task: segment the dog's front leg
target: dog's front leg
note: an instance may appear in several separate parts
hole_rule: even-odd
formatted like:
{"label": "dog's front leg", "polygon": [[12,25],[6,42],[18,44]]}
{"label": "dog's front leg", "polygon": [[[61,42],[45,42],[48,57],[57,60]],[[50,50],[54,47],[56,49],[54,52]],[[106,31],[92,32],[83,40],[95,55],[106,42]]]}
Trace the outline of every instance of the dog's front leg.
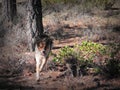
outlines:
{"label": "dog's front leg", "polygon": [[40,72],[40,57],[36,57],[36,80],[38,81],[39,80]]}
{"label": "dog's front leg", "polygon": [[44,55],[41,60],[40,71],[41,72],[46,63],[46,59]]}

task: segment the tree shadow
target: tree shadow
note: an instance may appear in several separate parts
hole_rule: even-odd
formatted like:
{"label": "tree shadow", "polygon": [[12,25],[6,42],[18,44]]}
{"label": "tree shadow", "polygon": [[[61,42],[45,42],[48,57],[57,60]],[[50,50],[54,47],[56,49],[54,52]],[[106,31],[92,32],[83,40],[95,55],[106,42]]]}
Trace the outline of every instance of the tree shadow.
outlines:
{"label": "tree shadow", "polygon": [[115,87],[109,84],[101,84],[103,85],[92,87],[84,89],[87,90],[97,90],[99,89],[102,90],[100,89],[105,90],[120,90],[120,87]]}
{"label": "tree shadow", "polygon": [[[54,31],[51,35],[54,39],[59,40],[70,39],[71,38],[80,37],[83,35],[79,32],[81,32],[85,29],[83,28],[79,28],[75,26],[76,27],[71,27],[61,26],[61,27]],[[77,34],[76,31],[74,29],[78,30],[77,31]]]}
{"label": "tree shadow", "polygon": [[113,28],[113,32],[119,32],[120,34],[120,26],[114,26]]}
{"label": "tree shadow", "polygon": [[16,81],[17,77],[16,79],[12,79],[10,78],[14,78],[16,77],[8,76],[0,76],[0,90],[2,89],[5,90],[17,90],[15,89],[22,90],[33,90],[35,89],[31,86],[24,86],[20,84],[22,83],[17,83]]}

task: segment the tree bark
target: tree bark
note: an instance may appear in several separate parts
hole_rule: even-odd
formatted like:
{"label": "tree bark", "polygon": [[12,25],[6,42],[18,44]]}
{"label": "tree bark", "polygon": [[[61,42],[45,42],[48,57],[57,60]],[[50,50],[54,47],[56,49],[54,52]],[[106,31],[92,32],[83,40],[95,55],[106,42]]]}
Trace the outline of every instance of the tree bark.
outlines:
{"label": "tree bark", "polygon": [[13,21],[13,20],[17,13],[15,12],[17,12],[16,1],[17,0],[2,0],[2,12],[3,16],[5,19],[5,20],[9,21]]}
{"label": "tree bark", "polygon": [[32,5],[34,12],[34,17],[36,21],[36,30],[38,31],[38,35],[41,36],[43,33],[43,29],[42,16],[42,7],[41,0],[32,0]]}
{"label": "tree bark", "polygon": [[41,0],[28,0],[27,13],[28,14],[27,17],[27,28],[28,32],[27,33],[28,41],[29,49],[31,52],[34,51],[35,47],[35,40],[36,38],[41,36],[43,34],[43,30],[42,15],[42,9]]}

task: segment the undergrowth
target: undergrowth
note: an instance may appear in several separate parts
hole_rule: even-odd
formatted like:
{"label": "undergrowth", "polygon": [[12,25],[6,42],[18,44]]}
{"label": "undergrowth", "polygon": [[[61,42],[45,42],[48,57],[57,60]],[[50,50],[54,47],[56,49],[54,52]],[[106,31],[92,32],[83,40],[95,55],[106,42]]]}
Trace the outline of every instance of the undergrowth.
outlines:
{"label": "undergrowth", "polygon": [[120,75],[120,61],[119,57],[120,49],[120,44],[119,43],[115,44],[117,43],[113,44],[111,44],[109,45],[111,53],[110,51],[110,59],[106,60],[106,64],[102,70],[104,75],[110,78],[119,77]]}
{"label": "undergrowth", "polygon": [[[111,45],[104,45],[97,43],[89,41],[83,41],[80,45],[76,45],[72,47],[66,46],[62,48],[59,50],[59,54],[55,57],[54,56],[53,61],[59,64],[69,64],[69,67],[67,68],[71,68],[76,66],[77,72],[80,75],[84,73],[85,74],[91,73],[98,74],[102,74],[108,76],[118,76],[119,73],[120,75],[120,62],[119,60],[115,58],[115,56],[118,52],[120,49],[119,45],[117,46],[113,45],[111,48]],[[113,47],[115,47],[114,52],[112,51]],[[106,56],[106,58],[102,58],[104,57]]]}
{"label": "undergrowth", "polygon": [[94,61],[93,60],[96,56],[101,55],[107,54],[107,49],[108,51],[107,47],[101,44],[96,43],[92,42],[83,41],[81,44],[82,45],[76,45],[72,47],[66,46],[62,48],[59,50],[59,54],[55,57],[54,57],[53,61],[57,62],[64,63],[64,59],[71,57],[77,58],[77,60]]}

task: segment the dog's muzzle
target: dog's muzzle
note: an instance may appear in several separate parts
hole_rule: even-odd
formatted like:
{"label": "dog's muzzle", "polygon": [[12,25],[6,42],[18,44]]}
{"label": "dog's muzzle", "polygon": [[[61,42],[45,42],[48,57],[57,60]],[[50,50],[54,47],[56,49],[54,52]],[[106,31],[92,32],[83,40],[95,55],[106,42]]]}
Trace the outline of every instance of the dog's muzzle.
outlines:
{"label": "dog's muzzle", "polygon": [[46,54],[45,50],[43,51],[41,51],[41,55],[45,56]]}

